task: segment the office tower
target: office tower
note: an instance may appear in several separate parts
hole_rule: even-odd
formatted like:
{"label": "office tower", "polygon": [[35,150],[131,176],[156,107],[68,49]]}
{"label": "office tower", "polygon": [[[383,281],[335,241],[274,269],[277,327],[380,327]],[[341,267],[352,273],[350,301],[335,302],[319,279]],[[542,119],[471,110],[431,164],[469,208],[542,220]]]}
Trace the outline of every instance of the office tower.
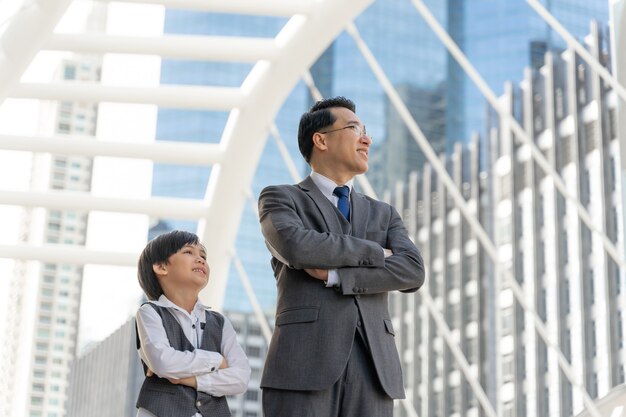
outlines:
{"label": "office tower", "polygon": [[[260,381],[267,349],[267,344],[262,334],[261,328],[257,318],[254,314],[235,311],[228,311],[224,313],[228,317],[237,333],[239,342],[245,351],[249,361],[251,369],[251,376],[247,391],[242,395],[229,398],[229,405],[234,416],[243,417],[263,417],[262,411]],[[273,326],[273,315],[268,315],[267,320]]]}
{"label": "office tower", "polygon": [[[385,112],[386,120],[385,135],[386,141],[372,152],[372,158],[367,176],[369,181],[380,197],[394,189],[396,183],[403,181],[417,168],[424,166],[427,160],[406,126],[389,100],[385,99],[386,105]],[[431,89],[419,88],[410,84],[402,84],[395,87],[398,93],[426,136],[437,154],[445,153],[446,149],[445,136],[445,116],[446,112],[445,103],[445,93],[443,84]]]}
{"label": "office tower", "polygon": [[[500,0],[487,2],[479,0],[452,0],[450,7],[451,20],[450,24],[451,34],[469,60],[489,86],[498,96],[504,92],[503,87],[507,80],[516,79],[525,67],[539,68],[542,64],[545,51],[566,47],[566,42],[523,0]],[[449,128],[448,132],[449,144],[459,141],[467,141],[474,131],[484,134],[486,126],[487,107],[484,97],[456,63],[451,62],[451,79],[454,83],[449,91],[449,95],[452,106],[448,115]],[[589,22],[594,19],[603,22],[608,22],[608,3],[604,1],[565,0],[543,2],[544,7],[575,37],[580,40],[588,34]]]}
{"label": "office tower", "polygon": [[[578,216],[575,205],[565,199],[555,188],[552,177],[546,174],[531,157],[529,146],[493,118],[488,139],[480,147],[487,150],[483,160],[478,154],[479,142],[475,140],[467,151],[458,147],[446,160],[449,171],[471,208],[493,239],[503,268],[510,270],[523,290],[525,302],[536,312],[591,397],[600,400],[624,382],[625,275],[605,250],[600,239]],[[428,165],[418,174],[412,176],[404,194],[396,196],[398,207],[403,207],[408,226],[422,252],[428,269],[427,286],[419,291],[429,291],[468,361],[471,373],[480,381],[494,407],[507,417],[538,416],[573,416],[583,411],[583,400],[560,369],[557,354],[547,346],[533,328],[534,313],[524,312],[505,278],[494,275],[493,264],[444,189],[441,181]],[[618,97],[589,67],[570,51],[545,53],[543,66],[537,70],[527,69],[519,86],[507,85],[502,99],[564,182],[567,189],[590,212],[594,226],[603,231],[622,254],[623,230],[615,109]],[[480,416],[476,399],[442,339],[441,332],[418,295],[393,294],[391,308],[400,329],[397,341],[404,364],[407,393],[421,416]],[[595,23],[588,39],[588,49],[603,65],[608,65],[608,44]]]}
{"label": "office tower", "polygon": [[[105,340],[89,347],[84,354],[77,358],[72,364],[70,378],[70,389],[68,394],[67,417],[106,417],[110,416],[123,417],[134,417],[137,413],[136,402],[144,377],[136,346],[135,319],[130,319]],[[267,347],[256,316],[250,313],[224,311],[237,333],[238,341],[246,352],[252,371],[248,390],[242,395],[228,397],[228,401],[233,417],[262,417],[260,379]],[[268,315],[267,320],[273,324],[273,317]]]}
{"label": "office tower", "polygon": [[[394,83],[399,86],[414,105],[412,109],[420,120],[430,120],[432,140],[442,144],[445,137],[442,94],[445,82],[447,57],[444,49],[430,29],[420,22],[419,14],[409,2],[382,0],[375,3],[356,19],[357,26]],[[355,100],[358,113],[377,144],[383,143],[389,135],[405,138],[407,134],[371,71],[350,37],[344,33],[338,37],[311,68],[311,73],[318,88],[325,97],[343,95]],[[251,36],[274,36],[287,21],[283,18],[229,15],[167,10],[164,29],[166,33]],[[252,207],[246,207],[243,213],[235,249],[245,268],[263,308],[271,309],[274,303],[275,289],[267,251],[260,233],[257,216]],[[218,141],[229,114],[223,112],[159,109],[157,140]],[[239,86],[251,68],[250,64],[163,60],[161,83]],[[153,195],[202,198],[210,173],[210,168],[195,168],[154,164]],[[308,175],[309,169],[302,159],[297,146],[297,128],[300,116],[314,101],[304,84],[298,84],[287,100],[276,118],[276,125],[302,175]],[[251,205],[255,205],[256,196],[266,184],[294,183],[274,142],[270,136],[251,187]],[[224,308],[249,310],[249,305],[235,269],[231,267],[224,303]],[[195,231],[196,224],[169,219],[154,219],[155,228],[150,236],[177,227]],[[446,20],[446,4],[435,1],[427,1],[439,18]],[[386,160],[397,157],[402,151],[396,150],[381,159]],[[380,184],[387,184],[394,179],[380,178]],[[411,143],[411,155],[419,153]],[[406,160],[406,166],[416,163],[413,159]],[[373,159],[379,150],[372,150]]]}
{"label": "office tower", "polygon": [[107,417],[111,416],[122,417],[134,417],[138,413],[135,406],[139,390],[144,379],[144,373],[137,353],[135,325],[134,319],[130,319],[126,323],[104,340],[87,348],[85,353],[75,359],[71,367],[67,409],[66,417]]}
{"label": "office tower", "polygon": [[[37,417],[42,416],[64,416],[69,367],[76,354],[77,335],[83,272],[83,266],[55,263],[42,263],[18,261],[10,285],[4,354],[1,359],[3,371],[2,385],[4,415]],[[21,228],[21,242],[36,244],[84,245],[86,238],[88,214],[84,212],[31,208],[24,211]],[[33,157],[31,180],[31,191],[62,190],[90,192],[93,158],[77,156],[38,154]],[[55,102],[47,107],[49,130],[59,134],[95,135],[98,112],[97,105],[72,102]],[[67,80],[98,81],[100,76],[100,59],[64,59],[60,69],[60,78]]]}
{"label": "office tower", "polygon": [[[447,70],[448,60],[445,49],[411,3],[382,0],[375,2],[356,19],[355,23],[362,37],[437,152],[444,152],[446,148],[446,120]],[[370,152],[370,168],[367,176],[378,195],[382,195],[423,163],[425,158],[412,137],[350,35],[343,32],[311,68],[311,73],[317,87],[325,97],[340,95],[350,98],[355,102],[357,113],[374,139]],[[424,1],[444,27],[448,27],[448,1]]]}

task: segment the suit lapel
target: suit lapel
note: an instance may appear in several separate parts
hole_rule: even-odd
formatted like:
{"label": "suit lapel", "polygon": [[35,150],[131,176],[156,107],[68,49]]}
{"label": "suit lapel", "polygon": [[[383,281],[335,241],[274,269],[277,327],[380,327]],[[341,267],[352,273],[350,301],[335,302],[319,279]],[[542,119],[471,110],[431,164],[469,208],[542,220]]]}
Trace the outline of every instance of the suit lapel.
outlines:
{"label": "suit lapel", "polygon": [[367,224],[369,216],[370,204],[368,200],[362,194],[352,191],[351,196],[351,200],[352,204],[351,213],[352,235],[359,238],[365,238],[367,228]]}
{"label": "suit lapel", "polygon": [[327,198],[323,194],[315,184],[309,175],[298,185],[308,195],[320,212],[330,232],[343,233],[343,229],[340,220],[337,215],[337,210]]}

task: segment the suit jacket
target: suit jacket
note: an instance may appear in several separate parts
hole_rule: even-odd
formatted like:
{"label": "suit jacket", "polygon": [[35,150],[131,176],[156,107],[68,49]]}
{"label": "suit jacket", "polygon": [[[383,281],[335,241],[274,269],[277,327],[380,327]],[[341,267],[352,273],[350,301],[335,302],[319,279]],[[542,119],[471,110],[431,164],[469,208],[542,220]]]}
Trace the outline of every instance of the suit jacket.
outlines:
{"label": "suit jacket", "polygon": [[[422,257],[410,239],[397,212],[389,205],[353,191],[351,195],[351,224],[346,220],[337,209],[321,192],[311,178],[307,178],[298,185],[269,186],[262,191],[259,198],[259,213],[262,231],[271,254],[278,294],[275,327],[268,351],[261,383],[261,387],[294,390],[326,390],[339,379],[348,361],[358,321],[362,321],[373,361],[383,389],[392,398],[404,398],[404,392],[401,367],[394,339],[394,331],[388,310],[388,292],[396,290],[414,292],[424,283],[424,270]],[[305,268],[337,269],[340,285],[337,289],[329,288],[306,273]],[[390,248],[394,255],[385,259],[383,248]]]}

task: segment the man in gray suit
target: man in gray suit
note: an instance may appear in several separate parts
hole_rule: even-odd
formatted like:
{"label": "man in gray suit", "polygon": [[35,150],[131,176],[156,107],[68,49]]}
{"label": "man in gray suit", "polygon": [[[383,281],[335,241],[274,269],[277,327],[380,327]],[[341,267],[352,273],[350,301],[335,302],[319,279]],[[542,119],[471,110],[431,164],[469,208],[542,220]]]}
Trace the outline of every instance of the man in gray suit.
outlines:
{"label": "man in gray suit", "polygon": [[388,310],[388,291],[414,292],[424,283],[424,269],[422,257],[410,239],[396,210],[388,204],[366,197],[352,189],[353,177],[368,170],[368,153],[372,141],[360,119],[356,116],[354,102],[342,97],[318,101],[300,120],[298,140],[301,153],[312,168],[312,174],[298,185],[269,186],[262,191],[259,200],[260,221],[266,244],[272,255],[271,262],[277,282],[278,295],[275,328],[269,348],[262,379],[264,416],[272,417],[392,417],[394,399],[404,398],[402,372],[394,340],[394,331]]}

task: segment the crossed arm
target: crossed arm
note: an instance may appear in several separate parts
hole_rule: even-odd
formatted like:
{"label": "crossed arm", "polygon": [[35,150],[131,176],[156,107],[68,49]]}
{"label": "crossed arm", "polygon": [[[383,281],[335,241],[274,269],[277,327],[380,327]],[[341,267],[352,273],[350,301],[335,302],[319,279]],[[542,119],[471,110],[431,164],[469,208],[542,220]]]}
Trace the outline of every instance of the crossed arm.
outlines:
{"label": "crossed arm", "polygon": [[187,351],[179,351],[171,347],[163,326],[160,316],[149,305],[144,305],[137,311],[137,329],[141,344],[139,351],[140,357],[149,368],[147,376],[154,374],[167,379],[172,383],[186,385],[215,396],[232,395],[243,393],[247,388],[251,371],[245,354],[237,341],[236,334],[230,322],[225,318],[222,333],[222,339],[221,352],[206,351],[198,348],[191,352]]}
{"label": "crossed arm", "polygon": [[279,187],[267,187],[261,193],[259,200],[259,212],[262,231],[269,249],[275,258],[292,268],[305,270],[314,278],[325,280],[329,269],[336,269],[339,275],[340,287],[344,295],[353,294],[356,288],[371,293],[399,290],[404,291],[416,291],[424,282],[424,270],[422,258],[414,244],[410,240],[398,214],[391,206],[387,224],[379,225],[386,233],[386,248],[375,242],[339,233],[321,232],[305,227],[296,203],[287,192]]}

